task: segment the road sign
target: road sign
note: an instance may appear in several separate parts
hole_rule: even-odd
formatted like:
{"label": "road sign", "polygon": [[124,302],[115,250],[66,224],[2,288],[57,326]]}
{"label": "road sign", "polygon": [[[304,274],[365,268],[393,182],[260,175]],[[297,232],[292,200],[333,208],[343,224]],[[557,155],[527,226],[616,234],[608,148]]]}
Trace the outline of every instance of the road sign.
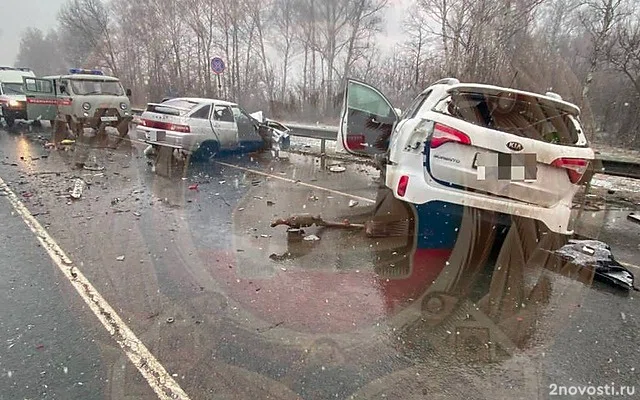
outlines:
{"label": "road sign", "polygon": [[212,71],[216,74],[221,74],[224,72],[225,68],[225,64],[222,58],[218,57],[213,57],[211,60],[211,67]]}

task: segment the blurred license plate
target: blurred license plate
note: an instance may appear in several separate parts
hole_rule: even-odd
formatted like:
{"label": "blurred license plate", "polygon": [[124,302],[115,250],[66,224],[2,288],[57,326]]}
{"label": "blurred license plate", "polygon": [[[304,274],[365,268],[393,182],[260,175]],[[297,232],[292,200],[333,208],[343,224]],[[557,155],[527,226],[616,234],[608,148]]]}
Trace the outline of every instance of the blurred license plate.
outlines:
{"label": "blurred license plate", "polygon": [[164,141],[166,138],[166,131],[150,131],[146,133],[147,140],[156,142],[157,141]]}
{"label": "blurred license plate", "polygon": [[101,116],[101,121],[106,122],[114,122],[118,120],[118,117],[116,116],[103,116],[102,118]]}

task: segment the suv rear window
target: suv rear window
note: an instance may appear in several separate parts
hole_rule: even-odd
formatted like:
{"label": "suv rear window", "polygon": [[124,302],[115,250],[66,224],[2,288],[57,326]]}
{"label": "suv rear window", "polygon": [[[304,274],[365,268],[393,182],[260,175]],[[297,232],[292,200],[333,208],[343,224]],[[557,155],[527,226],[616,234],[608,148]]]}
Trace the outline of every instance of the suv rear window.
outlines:
{"label": "suv rear window", "polygon": [[509,133],[514,135],[561,145],[575,145],[579,140],[578,123],[575,117],[547,100],[512,92],[506,92],[496,95],[478,92],[459,92],[450,95],[439,102],[434,110],[480,126]]}

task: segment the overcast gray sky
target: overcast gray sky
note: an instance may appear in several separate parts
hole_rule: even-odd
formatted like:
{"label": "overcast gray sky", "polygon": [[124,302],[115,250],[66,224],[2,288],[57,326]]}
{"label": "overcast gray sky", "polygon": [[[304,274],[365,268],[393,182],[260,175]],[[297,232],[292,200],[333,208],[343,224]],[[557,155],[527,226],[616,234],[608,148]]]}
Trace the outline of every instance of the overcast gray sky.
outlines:
{"label": "overcast gray sky", "polygon": [[[65,0],[0,0],[0,65],[13,65],[18,51],[21,34],[28,27],[38,28],[45,32],[56,25],[57,12]],[[386,11],[385,15],[388,21],[387,28],[390,40],[383,42],[383,48],[393,46],[399,35],[399,26],[408,4],[412,0],[390,0],[391,9]]]}
{"label": "overcast gray sky", "polygon": [[65,0],[0,0],[0,65],[13,65],[18,49],[22,32],[29,27],[37,27],[45,32],[56,25],[57,12]]}

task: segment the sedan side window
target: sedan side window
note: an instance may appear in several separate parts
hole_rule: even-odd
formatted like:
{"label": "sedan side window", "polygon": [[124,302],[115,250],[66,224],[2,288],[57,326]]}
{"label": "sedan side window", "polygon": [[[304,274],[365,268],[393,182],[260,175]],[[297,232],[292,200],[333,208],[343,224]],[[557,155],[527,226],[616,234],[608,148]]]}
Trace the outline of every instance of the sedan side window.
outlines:
{"label": "sedan side window", "polygon": [[235,122],[233,114],[229,106],[215,106],[214,109],[213,118],[215,121],[226,122]]}
{"label": "sedan side window", "polygon": [[211,111],[211,105],[207,105],[194,112],[191,116],[191,118],[202,119],[209,119],[210,109]]}

